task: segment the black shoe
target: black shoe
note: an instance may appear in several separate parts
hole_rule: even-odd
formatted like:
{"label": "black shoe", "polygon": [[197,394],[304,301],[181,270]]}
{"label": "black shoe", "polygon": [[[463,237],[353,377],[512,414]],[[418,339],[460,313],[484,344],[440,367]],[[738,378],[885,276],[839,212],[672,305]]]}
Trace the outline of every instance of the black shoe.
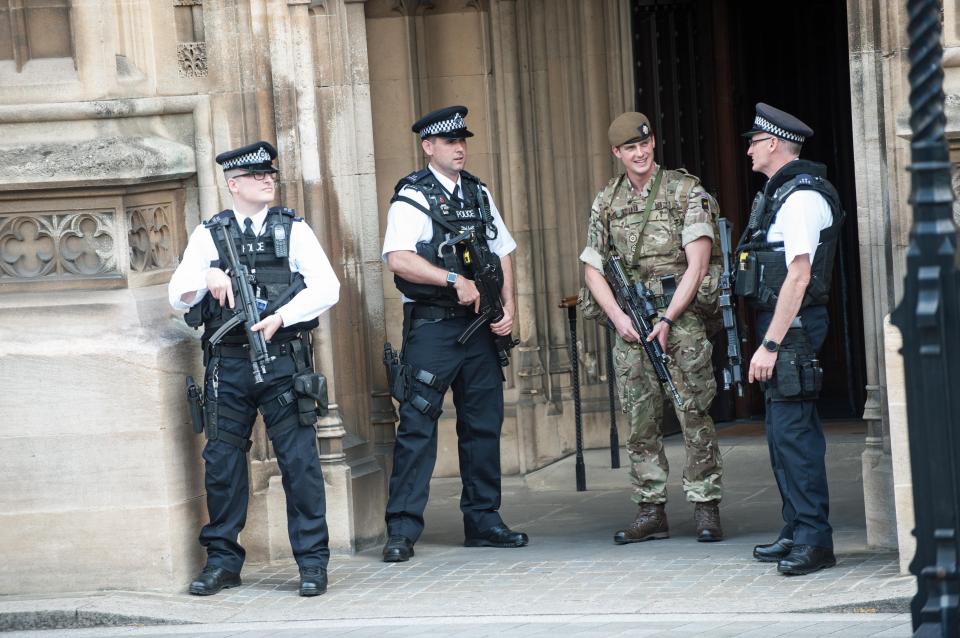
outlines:
{"label": "black shoe", "polygon": [[414,545],[412,541],[406,537],[401,535],[391,535],[383,549],[383,562],[403,562],[408,561],[410,557],[414,556]]}
{"label": "black shoe", "polygon": [[306,597],[318,596],[326,592],[327,588],[327,576],[326,569],[322,567],[308,567],[300,569],[300,580],[299,595]]}
{"label": "black shoe", "polygon": [[762,544],[754,547],[753,554],[754,558],[762,562],[778,562],[789,554],[794,545],[793,539],[781,538],[770,544]]}
{"label": "black shoe", "polygon": [[505,548],[522,547],[527,545],[529,541],[527,534],[520,532],[511,531],[506,525],[502,523],[477,533],[472,537],[465,539],[464,543],[465,547],[492,547]]}
{"label": "black shoe", "polygon": [[189,586],[189,593],[195,595],[206,596],[215,594],[224,589],[242,585],[239,573],[231,572],[221,567],[206,565],[200,573]]}
{"label": "black shoe", "polygon": [[837,561],[831,549],[807,545],[795,545],[789,554],[779,561],[777,569],[780,573],[788,575],[803,575],[812,573],[822,569],[835,566]]}

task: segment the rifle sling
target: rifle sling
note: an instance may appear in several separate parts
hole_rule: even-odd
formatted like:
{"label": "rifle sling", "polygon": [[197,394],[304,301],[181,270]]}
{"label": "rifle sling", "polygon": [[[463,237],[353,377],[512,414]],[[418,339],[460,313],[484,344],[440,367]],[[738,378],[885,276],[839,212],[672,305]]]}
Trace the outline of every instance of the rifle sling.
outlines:
{"label": "rifle sling", "polygon": [[640,226],[637,230],[637,242],[631,262],[635,265],[639,263],[641,253],[643,245],[642,234],[652,212],[656,197],[658,193],[662,178],[663,172],[663,168],[658,168],[653,184],[646,198],[643,216],[641,221]]}

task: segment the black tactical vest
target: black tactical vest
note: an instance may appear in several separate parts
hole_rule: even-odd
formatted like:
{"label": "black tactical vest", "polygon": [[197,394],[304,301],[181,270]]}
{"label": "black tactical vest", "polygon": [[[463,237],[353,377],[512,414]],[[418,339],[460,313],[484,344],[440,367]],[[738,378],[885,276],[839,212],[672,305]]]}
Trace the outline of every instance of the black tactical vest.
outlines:
{"label": "black tactical vest", "polygon": [[790,162],[769,179],[763,190],[756,195],[752,206],[749,224],[736,251],[738,264],[736,292],[760,310],[774,310],[779,292],[786,278],[787,268],[783,251],[774,250],[784,246],[783,242],[767,242],[767,233],[789,195],[801,190],[812,190],[822,195],[830,207],[833,223],[820,232],[819,242],[811,268],[811,278],[805,292],[801,307],[824,304],[828,301],[831,284],[833,264],[837,249],[841,226],[845,217],[836,189],[825,177],[827,168],[822,164],[800,159]]}
{"label": "black tactical vest", "polygon": [[[203,224],[210,231],[218,252],[219,259],[210,266],[226,269],[229,261],[224,242],[233,241],[240,260],[250,271],[254,278],[253,289],[261,307],[260,312],[261,318],[272,314],[306,287],[302,274],[291,272],[289,265],[289,245],[293,223],[302,221],[292,209],[277,207],[269,209],[261,234],[254,240],[243,237],[243,231],[232,210],[224,210]],[[187,313],[187,324],[196,326],[202,323],[205,329],[201,340],[205,343],[235,313],[226,303],[222,308],[214,297],[208,294],[195,308],[199,308],[199,319],[195,312]],[[281,342],[291,339],[296,333],[314,328],[319,324],[317,318],[300,323],[283,327],[272,337],[272,342]],[[223,338],[222,343],[232,344],[248,342],[242,325],[238,325]],[[227,228],[222,225],[223,219],[228,221]]]}
{"label": "black tactical vest", "polygon": [[[497,279],[502,287],[503,275],[499,259],[488,247],[487,240],[496,238],[497,234],[488,199],[480,180],[465,171],[461,171],[462,202],[451,202],[451,194],[446,191],[429,169],[425,168],[406,176],[397,183],[391,203],[401,200],[430,216],[433,226],[432,240],[417,242],[416,253],[435,266],[468,278],[473,278],[471,266],[463,261],[463,247],[450,240],[467,231],[474,230],[480,239],[481,248],[486,251],[486,257],[494,263],[497,269]],[[433,305],[453,307],[458,305],[457,293],[453,288],[414,283],[394,274],[395,285],[407,297],[416,301]],[[407,186],[423,194],[427,201],[428,207],[400,194],[401,190]]]}

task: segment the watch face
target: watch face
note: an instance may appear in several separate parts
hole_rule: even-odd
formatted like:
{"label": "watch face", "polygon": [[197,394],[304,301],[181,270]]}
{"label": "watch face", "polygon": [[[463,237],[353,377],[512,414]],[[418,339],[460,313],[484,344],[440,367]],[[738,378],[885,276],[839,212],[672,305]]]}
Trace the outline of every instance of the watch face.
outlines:
{"label": "watch face", "polygon": [[771,352],[775,352],[779,349],[779,344],[771,340],[764,340],[763,343],[764,348]]}

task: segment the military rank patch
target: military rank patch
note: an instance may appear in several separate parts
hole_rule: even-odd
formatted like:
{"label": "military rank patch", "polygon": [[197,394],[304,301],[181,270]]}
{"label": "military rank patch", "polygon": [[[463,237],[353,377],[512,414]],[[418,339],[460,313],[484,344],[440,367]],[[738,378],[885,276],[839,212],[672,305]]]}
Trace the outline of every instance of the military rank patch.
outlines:
{"label": "military rank patch", "polygon": [[705,197],[701,197],[701,205],[704,211],[709,213],[710,211],[710,207],[709,198]]}

